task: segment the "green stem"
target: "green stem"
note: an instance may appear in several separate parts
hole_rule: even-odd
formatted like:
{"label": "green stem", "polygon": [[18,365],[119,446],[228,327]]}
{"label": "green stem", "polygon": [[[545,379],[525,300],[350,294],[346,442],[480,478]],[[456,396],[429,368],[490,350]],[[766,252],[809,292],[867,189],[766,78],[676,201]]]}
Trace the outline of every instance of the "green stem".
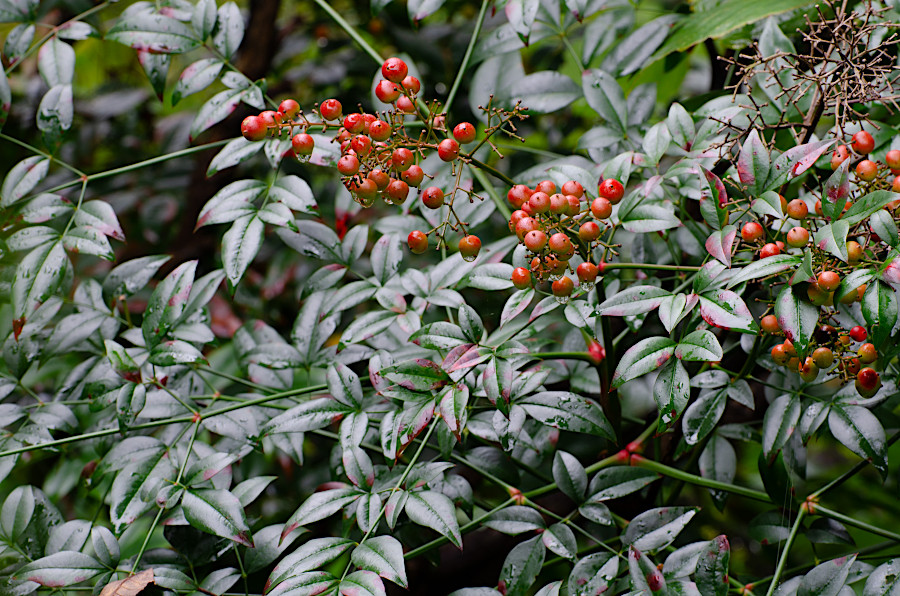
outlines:
{"label": "green stem", "polygon": [[[305,394],[327,390],[327,385],[316,385],[299,389],[286,391],[250,400],[244,401],[208,412],[201,413],[202,418],[208,418],[247,407],[263,404],[267,402]],[[0,457],[44,449],[120,433],[120,428],[111,428],[33,445],[25,446],[0,452]],[[123,432],[150,429],[173,424],[194,422],[194,415],[180,416],[136,425],[125,428]]]}
{"label": "green stem", "polygon": [[494,202],[497,208],[507,221],[511,216],[511,211],[502,197],[497,194],[493,186],[482,171],[476,167],[471,167],[470,169],[475,177]]}
{"label": "green stem", "polygon": [[529,354],[529,358],[535,358],[543,360],[552,359],[558,359],[579,360],[591,363],[596,364],[595,360],[586,352],[536,352]]}
{"label": "green stem", "polygon": [[466,72],[472,54],[483,25],[490,0],[483,0],[481,6],[479,14],[476,20],[475,27],[466,51],[452,86],[444,107],[444,112],[449,113],[457,92]]}
{"label": "green stem", "polygon": [[351,25],[336,11],[324,0],[314,0],[316,4],[322,8],[342,28],[376,63],[381,64],[384,59],[369,43],[362,38],[352,25]]}
{"label": "green stem", "polygon": [[[852,468],[809,495],[809,498],[816,499],[826,492],[844,483],[853,476],[867,467],[872,463],[867,460],[862,460],[855,464]],[[897,432],[888,439],[887,444],[888,448],[900,438],[900,432]],[[816,507],[817,511],[820,508]]]}
{"label": "green stem", "polygon": [[15,144],[60,165],[66,169],[79,176],[79,181],[86,176],[83,172],[78,169],[46,152],[25,142],[0,132],[0,139],[6,140]]}
{"label": "green stem", "polygon": [[469,159],[473,165],[486,172],[510,186],[514,186],[515,182],[506,175],[487,164],[471,156]]}
{"label": "green stem", "polygon": [[895,533],[881,527],[871,525],[820,505],[817,503],[811,506],[813,514],[827,517],[847,525],[852,526],[878,536],[890,539],[896,542],[900,542],[900,534]]}
{"label": "green stem", "polygon": [[703,267],[693,266],[665,265],[661,264],[645,263],[604,263],[603,268],[604,272],[608,270],[617,269],[639,269],[687,272],[695,272],[700,271]]}
{"label": "green stem", "polygon": [[782,553],[777,564],[775,572],[766,592],[766,596],[773,596],[785,567],[789,552],[795,540],[800,527],[807,512],[806,507],[801,507],[787,539]]}
{"label": "green stem", "polygon": [[631,465],[654,471],[668,477],[694,485],[735,494],[766,503],[772,503],[771,499],[766,493],[740,486],[709,479],[677,469],[643,457],[632,457]]}

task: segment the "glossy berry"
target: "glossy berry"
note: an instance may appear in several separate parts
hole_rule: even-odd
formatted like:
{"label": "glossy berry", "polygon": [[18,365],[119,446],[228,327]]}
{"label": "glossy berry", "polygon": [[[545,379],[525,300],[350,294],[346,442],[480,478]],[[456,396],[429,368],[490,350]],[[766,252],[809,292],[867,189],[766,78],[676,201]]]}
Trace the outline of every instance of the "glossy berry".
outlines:
{"label": "glossy berry", "polygon": [[900,169],[900,150],[893,149],[888,151],[885,157],[885,162],[887,166],[893,170]]}
{"label": "glossy berry", "polygon": [[360,156],[366,156],[371,152],[372,146],[372,141],[370,137],[363,135],[357,135],[351,139],[350,146],[351,149]]}
{"label": "glossy berry", "polygon": [[531,197],[532,191],[527,186],[519,184],[512,187],[507,194],[507,198],[511,205],[517,209],[518,209]]}
{"label": "glossy berry", "polygon": [[477,256],[481,248],[481,240],[476,236],[470,235],[462,238],[459,242],[459,250],[463,259],[467,261],[473,261]]}
{"label": "glossy berry", "polygon": [[391,156],[391,164],[394,169],[401,172],[406,170],[413,164],[414,158],[414,154],[408,149],[400,147],[394,150]]}
{"label": "glossy berry", "polygon": [[624,188],[621,182],[615,179],[609,178],[600,182],[598,186],[598,193],[601,197],[605,198],[615,205],[624,197]]}
{"label": "glossy berry", "polygon": [[786,241],[787,245],[793,248],[802,248],[808,244],[810,236],[808,230],[802,227],[793,227],[786,235]]}
{"label": "glossy berry", "polygon": [[408,74],[408,67],[402,59],[395,57],[391,57],[384,61],[381,70],[382,76],[389,81],[396,83],[401,83]]}
{"label": "glossy berry", "polygon": [[550,196],[550,212],[556,215],[563,215],[567,213],[569,209],[569,203],[565,196],[559,193],[556,193]]}
{"label": "glossy berry", "polygon": [[764,228],[757,222],[748,222],[741,228],[741,237],[746,242],[754,242],[762,238],[764,234]]}
{"label": "glossy berry", "polygon": [[471,123],[463,122],[456,125],[453,130],[453,136],[456,141],[461,144],[469,143],[475,140],[476,134],[476,128]]}
{"label": "glossy berry", "polygon": [[282,113],[287,120],[292,120],[299,114],[300,108],[299,103],[292,99],[286,99],[280,103],[278,111]]}
{"label": "glossy berry", "polygon": [[550,180],[543,180],[536,185],[535,190],[551,195],[557,192],[557,188],[555,183]]}
{"label": "glossy berry", "polygon": [[574,289],[574,282],[568,277],[561,277],[561,278],[553,282],[551,288],[553,295],[559,297],[567,297],[571,295]]}
{"label": "glossy berry", "polygon": [[360,164],[358,158],[354,155],[344,155],[337,161],[337,169],[342,175],[349,176],[356,174],[359,170]]}
{"label": "glossy berry", "polygon": [[440,187],[433,186],[425,189],[422,193],[422,201],[425,206],[431,209],[439,209],[444,203],[444,193]]}
{"label": "glossy berry", "polygon": [[778,333],[781,329],[776,316],[771,314],[762,317],[760,322],[760,326],[762,330],[768,333]]}
{"label": "glossy berry", "polygon": [[263,119],[258,116],[251,116],[246,117],[242,122],[241,127],[241,133],[243,137],[249,141],[260,141],[265,139],[267,135],[267,126]]}
{"label": "glossy berry", "polygon": [[591,212],[594,217],[598,219],[605,219],[611,216],[612,210],[612,204],[607,198],[600,197],[591,202]]}
{"label": "glossy berry", "polygon": [[278,112],[271,110],[267,110],[260,113],[259,116],[269,127],[275,126],[281,123],[282,119],[282,115]]}
{"label": "glossy berry", "polygon": [[842,363],[842,369],[846,369],[847,372],[852,375],[855,375],[860,372],[861,365],[858,358],[851,358]]}
{"label": "glossy berry", "polygon": [[299,156],[307,156],[311,154],[314,148],[314,140],[312,136],[306,133],[297,133],[292,139],[292,148],[295,154]]}
{"label": "glossy berry", "polygon": [[355,180],[351,185],[350,190],[360,198],[367,202],[374,201],[378,191],[377,185],[370,178],[364,178],[360,180]]}
{"label": "glossy berry", "polygon": [[558,255],[563,255],[568,253],[573,247],[572,242],[566,234],[561,232],[558,232],[549,237],[548,246],[550,250]]}
{"label": "glossy berry", "polygon": [[514,233],[517,225],[520,220],[529,215],[522,210],[518,209],[511,214],[508,226],[509,227],[509,231]]}
{"label": "glossy berry", "polygon": [[408,235],[408,245],[411,251],[416,254],[422,254],[427,250],[428,244],[428,237],[421,231],[417,230],[412,232]]}
{"label": "glossy berry", "polygon": [[815,283],[811,283],[807,288],[807,295],[811,303],[816,306],[823,306],[828,300],[829,294]]}
{"label": "glossy berry", "polygon": [[858,154],[862,155],[870,153],[874,148],[875,144],[874,139],[871,134],[863,130],[853,134],[851,147]]}
{"label": "glossy berry", "polygon": [[766,258],[780,254],[781,250],[776,244],[772,243],[767,243],[761,248],[760,253],[760,258],[762,259]]}
{"label": "glossy berry", "polygon": [[343,121],[343,125],[346,130],[353,134],[362,133],[365,127],[365,123],[363,115],[359,113],[352,113],[344,117]]}
{"label": "glossy berry", "polygon": [[892,180],[891,190],[896,193],[900,193],[900,175],[894,177],[893,182]]}
{"label": "glossy berry", "polygon": [[802,379],[806,382],[811,382],[815,380],[818,375],[819,369],[812,357],[808,357],[798,365],[798,371]]}
{"label": "glossy berry", "polygon": [[855,264],[859,262],[863,255],[863,251],[861,245],[857,242],[852,240],[847,242],[848,262],[851,264]]}
{"label": "glossy berry", "polygon": [[834,354],[831,349],[823,346],[815,349],[812,354],[812,358],[818,367],[823,369],[832,365],[834,361]]}
{"label": "glossy berry", "polygon": [[459,154],[459,145],[454,139],[445,139],[438,144],[438,155],[441,160],[445,162],[449,162],[455,160]]}
{"label": "glossy berry", "polygon": [[530,271],[522,267],[519,267],[513,270],[511,278],[512,282],[517,289],[522,290],[532,287],[532,277]]}
{"label": "glossy berry", "polygon": [[568,209],[567,214],[571,216],[577,216],[581,211],[581,202],[579,198],[573,195],[566,195],[567,200],[569,208]]}
{"label": "glossy berry", "polygon": [[387,187],[390,182],[390,176],[385,172],[379,168],[374,168],[376,169],[371,170],[367,176],[367,177],[375,182],[378,189],[383,190]]}
{"label": "glossy berry", "polygon": [[851,328],[848,334],[854,341],[861,342],[865,341],[867,338],[867,333],[866,329],[861,326],[855,326]]}
{"label": "glossy berry", "polygon": [[868,342],[861,345],[857,351],[858,356],[861,364],[870,364],[876,360],[878,356],[877,350],[873,344]]}
{"label": "glossy berry", "polygon": [[523,241],[525,247],[532,252],[537,253],[541,252],[546,247],[548,240],[546,233],[540,230],[532,230],[525,234]]}
{"label": "glossy berry", "polygon": [[377,99],[383,103],[390,104],[397,100],[401,94],[401,90],[396,83],[382,79],[375,87],[375,95]]}
{"label": "glossy berry", "polygon": [[368,127],[369,136],[376,141],[384,141],[391,137],[392,127],[386,122],[382,120],[374,120]]}
{"label": "glossy berry", "polygon": [[402,204],[407,199],[409,192],[409,186],[405,181],[393,179],[384,191],[386,198],[395,204]]}
{"label": "glossy berry", "polygon": [[822,271],[817,277],[817,282],[820,288],[828,292],[834,291],[839,286],[841,278],[839,274],[833,271]]}
{"label": "glossy berry", "polygon": [[857,374],[855,385],[860,394],[864,396],[869,396],[875,393],[881,384],[880,376],[875,370],[869,367],[862,368]]}
{"label": "glossy berry", "polygon": [[579,238],[583,241],[587,243],[593,242],[599,238],[601,233],[600,227],[594,222],[589,221],[582,224],[579,229]]}
{"label": "glossy berry", "polygon": [[410,98],[402,94],[396,101],[396,107],[400,112],[408,114],[412,114],[416,111],[415,104]]}
{"label": "glossy berry", "polygon": [[583,284],[593,284],[596,280],[599,271],[597,266],[589,262],[585,262],[578,265],[576,269],[576,274],[579,280]]}
{"label": "glossy berry", "polygon": [[322,102],[319,107],[319,112],[324,119],[330,121],[341,118],[342,114],[342,107],[340,102],[335,99],[329,99]]}
{"label": "glossy berry", "polygon": [[786,214],[790,217],[796,219],[805,219],[808,214],[808,208],[805,202],[800,199],[794,199],[788,203]]}
{"label": "glossy berry", "polygon": [[832,170],[836,170],[841,164],[849,158],[850,154],[848,149],[846,145],[839,145],[835,151],[833,151],[831,159],[831,166]]}
{"label": "glossy berry", "polygon": [[411,165],[407,170],[401,173],[401,179],[411,187],[418,187],[424,179],[424,172],[420,166],[416,165]]}
{"label": "glossy berry", "polygon": [[786,352],[784,344],[778,344],[771,349],[771,355],[776,364],[781,365],[786,365],[790,357]]}
{"label": "glossy berry", "polygon": [[525,235],[532,230],[537,230],[540,226],[539,222],[530,216],[528,216],[521,219],[516,225],[515,232],[519,240],[523,240]]}
{"label": "glossy berry", "polygon": [[541,214],[549,212],[551,204],[550,197],[547,193],[540,191],[535,191],[528,200],[528,204],[534,213]]}
{"label": "glossy berry", "polygon": [[584,188],[581,184],[573,180],[571,180],[564,183],[561,188],[561,192],[565,195],[570,195],[574,196],[579,199],[583,197],[584,193]]}
{"label": "glossy berry", "polygon": [[855,171],[857,177],[864,181],[873,181],[877,176],[878,167],[876,163],[867,159],[859,162],[856,167]]}
{"label": "glossy berry", "polygon": [[414,95],[418,93],[421,88],[421,84],[419,80],[415,77],[411,75],[407,75],[401,82],[401,86],[408,91]]}

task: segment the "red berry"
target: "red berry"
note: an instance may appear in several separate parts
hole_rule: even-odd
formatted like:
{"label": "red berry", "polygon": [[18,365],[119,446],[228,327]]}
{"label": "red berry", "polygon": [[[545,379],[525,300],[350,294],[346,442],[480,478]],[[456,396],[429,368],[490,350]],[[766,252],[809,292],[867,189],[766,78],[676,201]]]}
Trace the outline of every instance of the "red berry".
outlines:
{"label": "red berry", "polygon": [[807,245],[809,238],[809,231],[802,227],[793,227],[786,235],[787,244],[793,248],[801,248]]}
{"label": "red berry", "polygon": [[251,116],[246,117],[242,122],[241,127],[241,133],[243,137],[249,141],[260,141],[266,138],[267,132],[267,127],[263,119],[258,116]]}
{"label": "red berry", "polygon": [[382,80],[375,86],[375,94],[379,101],[387,104],[392,103],[400,97],[401,91],[397,84],[386,80]]}
{"label": "red berry", "polygon": [[849,151],[846,145],[839,145],[835,151],[833,151],[831,159],[831,167],[834,171],[850,156]]}
{"label": "red berry", "polygon": [[797,219],[803,219],[807,217],[808,213],[808,207],[804,201],[800,199],[794,199],[788,203],[787,210],[787,215],[792,218]]}
{"label": "red berry", "polygon": [[292,148],[295,154],[299,156],[307,156],[311,154],[314,148],[314,140],[312,136],[306,133],[297,133],[292,139]]}
{"label": "red berry", "polygon": [[781,250],[776,244],[772,243],[767,243],[761,248],[760,253],[760,258],[762,259],[766,258],[780,254]]}
{"label": "red berry", "polygon": [[874,344],[870,343],[864,343],[859,348],[857,352],[859,359],[862,364],[870,364],[876,360],[878,355]]}
{"label": "red berry", "polygon": [[583,283],[593,284],[595,281],[599,272],[598,267],[592,263],[588,262],[583,262],[576,269],[576,273],[580,282]]}
{"label": "red berry", "polygon": [[407,170],[401,173],[401,179],[411,187],[418,187],[424,179],[424,172],[420,166],[416,165],[411,165]]}
{"label": "red berry", "polygon": [[567,201],[569,207],[567,213],[571,216],[577,216],[581,211],[581,202],[579,198],[573,195],[566,195]]}
{"label": "red berry", "polygon": [[862,389],[867,392],[874,392],[881,385],[879,374],[873,369],[869,367],[865,367],[858,372],[856,382],[858,389]]}
{"label": "red berry", "polygon": [[780,330],[780,326],[775,315],[770,314],[763,317],[760,321],[760,326],[762,330],[768,333],[776,333]]}
{"label": "red berry", "polygon": [[566,297],[570,296],[574,289],[574,282],[568,277],[562,277],[552,283],[552,293],[558,297]]}
{"label": "red berry", "polygon": [[562,215],[567,213],[569,209],[569,203],[564,194],[556,193],[550,196],[550,212],[557,215]]}
{"label": "red berry", "polygon": [[365,127],[365,123],[363,115],[359,113],[353,113],[346,116],[343,120],[343,125],[346,130],[353,134],[362,133]]}
{"label": "red berry", "polygon": [[532,287],[532,279],[530,271],[522,267],[518,267],[512,272],[511,279],[514,285],[517,289],[522,290]]}
{"label": "red berry", "polygon": [[414,158],[414,154],[408,149],[400,147],[394,150],[391,156],[391,164],[393,168],[401,172],[406,170],[413,164]]}
{"label": "red berry", "polygon": [[362,156],[368,155],[371,151],[372,147],[372,141],[370,137],[363,135],[357,135],[351,139],[350,148],[359,155]]}
{"label": "red berry", "polygon": [[414,95],[420,91],[421,85],[420,81],[415,77],[411,75],[407,75],[401,82],[401,86],[405,89],[410,92]]}
{"label": "red berry", "polygon": [[299,104],[293,99],[286,99],[279,104],[279,109],[278,111],[282,113],[286,119],[291,120],[299,114],[300,108]]}
{"label": "red berry", "polygon": [[841,279],[839,274],[833,271],[823,271],[818,275],[817,280],[818,286],[827,292],[835,291],[840,284]]}
{"label": "red berry", "polygon": [[542,251],[547,244],[548,240],[546,233],[540,230],[533,230],[526,233],[523,239],[523,243],[528,250],[535,253]]}
{"label": "red berry", "polygon": [[876,163],[867,159],[859,162],[857,165],[855,170],[857,177],[865,181],[871,181],[876,179],[878,167]]}
{"label": "red berry", "polygon": [[741,236],[744,241],[749,242],[754,242],[764,236],[764,228],[757,222],[748,222],[741,228]]}
{"label": "red berry", "polygon": [[599,197],[592,202],[591,207],[591,211],[595,218],[600,219],[605,219],[611,216],[612,210],[612,204],[607,198]]}
{"label": "red berry", "polygon": [[459,144],[453,139],[445,139],[438,144],[438,155],[441,160],[447,162],[453,161],[458,157],[459,151]]}
{"label": "red berry", "polygon": [[518,209],[512,213],[509,222],[509,230],[514,233],[516,226],[521,219],[529,216],[523,210]]}
{"label": "red berry", "polygon": [[465,144],[474,141],[476,134],[476,128],[470,123],[466,122],[462,122],[453,129],[453,138],[461,144]]}
{"label": "red berry", "polygon": [[521,184],[513,186],[508,192],[507,198],[511,205],[517,209],[519,209],[530,197],[533,191],[526,186]]}
{"label": "red berry", "polygon": [[417,230],[412,232],[408,235],[408,245],[411,251],[416,254],[422,254],[427,250],[428,244],[428,237],[421,231]]}
{"label": "red berry", "polygon": [[573,247],[572,242],[566,234],[561,232],[558,232],[550,236],[548,243],[549,249],[558,255],[563,255],[568,254]]}
{"label": "red berry", "polygon": [[374,201],[377,194],[378,188],[374,181],[368,178],[361,179],[355,179],[351,185],[350,190],[356,194],[360,198],[367,202]]}
{"label": "red berry", "polygon": [[337,161],[337,169],[342,175],[349,176],[356,174],[359,170],[360,164],[358,158],[354,155],[344,155]]}
{"label": "red berry", "polygon": [[579,238],[583,241],[589,243],[595,241],[600,237],[601,231],[600,227],[595,222],[589,221],[582,224],[579,229]]}
{"label": "red berry", "polygon": [[887,166],[893,170],[900,169],[900,150],[893,149],[893,150],[888,151],[885,157],[885,162]]}
{"label": "red berry", "polygon": [[477,256],[481,248],[481,240],[476,236],[470,235],[462,238],[459,243],[459,250],[463,259],[467,261],[473,261]]}
{"label": "red berry", "polygon": [[384,192],[388,199],[395,204],[402,204],[407,199],[409,192],[409,186],[405,181],[393,179],[388,185]]}
{"label": "red berry", "polygon": [[329,121],[339,119],[342,114],[342,107],[340,102],[335,99],[329,99],[322,102],[319,107],[319,112],[324,119]]}
{"label": "red berry", "polygon": [[425,206],[431,209],[439,209],[444,203],[444,193],[440,187],[433,186],[425,189],[422,194],[422,201]]}
{"label": "red berry", "polygon": [[387,187],[391,180],[390,176],[379,168],[376,168],[369,172],[370,173],[366,176],[374,182],[379,190],[383,190]]}
{"label": "red berry", "polygon": [[539,229],[540,225],[538,221],[529,216],[527,216],[520,219],[516,225],[515,230],[516,234],[520,241],[523,240],[525,235],[530,231]]}
{"label": "red berry", "polygon": [[812,356],[814,363],[820,368],[826,368],[832,365],[834,361],[834,353],[829,347],[820,347],[813,350]]}
{"label": "red berry", "polygon": [[396,101],[395,105],[398,110],[403,113],[410,114],[414,113],[416,111],[415,104],[410,98],[402,94]]}
{"label": "red berry", "polygon": [[551,205],[550,196],[540,190],[533,193],[528,201],[528,204],[534,213],[541,214],[549,212]]}
{"label": "red berry", "polygon": [[549,195],[556,194],[557,188],[554,182],[550,180],[543,180],[537,184],[535,190],[538,192],[543,192]]}
{"label": "red berry", "polygon": [[600,196],[607,199],[613,204],[617,204],[624,196],[624,188],[621,182],[615,179],[610,178],[600,182],[598,186],[598,192]]}
{"label": "red berry", "polygon": [[570,195],[574,196],[579,199],[583,197],[584,193],[584,189],[582,185],[576,181],[571,180],[564,183],[561,189],[562,193],[566,195]]}
{"label": "red berry", "polygon": [[855,326],[849,330],[849,336],[855,341],[861,342],[866,340],[867,336],[867,332],[865,328],[861,326]]}
{"label": "red berry", "polygon": [[384,141],[391,137],[392,127],[385,121],[377,119],[371,123],[368,128],[369,134],[372,139],[376,141]]}
{"label": "red berry", "polygon": [[381,70],[382,76],[389,81],[396,83],[400,83],[408,75],[408,67],[402,59],[394,57],[391,57],[384,61]]}
{"label": "red berry", "polygon": [[853,135],[852,140],[852,147],[855,152],[861,155],[870,153],[874,149],[875,145],[874,139],[871,134],[866,131],[862,130]]}
{"label": "red berry", "polygon": [[259,116],[268,127],[276,126],[281,123],[282,117],[280,113],[272,110],[267,110],[260,113]]}

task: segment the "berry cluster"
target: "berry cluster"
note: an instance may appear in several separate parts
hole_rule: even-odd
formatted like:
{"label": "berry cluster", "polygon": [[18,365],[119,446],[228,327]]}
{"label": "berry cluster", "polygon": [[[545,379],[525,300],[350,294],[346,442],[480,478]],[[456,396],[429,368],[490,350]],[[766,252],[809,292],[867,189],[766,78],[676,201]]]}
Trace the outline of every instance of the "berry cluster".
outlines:
{"label": "berry cluster", "polygon": [[509,221],[509,227],[532,256],[530,270],[523,267],[516,268],[512,274],[512,281],[517,288],[524,289],[532,286],[535,277],[541,282],[546,276],[551,282],[551,292],[561,302],[566,302],[574,290],[574,282],[564,274],[569,268],[569,261],[576,253],[576,242],[585,261],[574,268],[582,290],[591,291],[602,269],[589,260],[595,246],[600,245],[602,230],[596,219],[605,225],[612,212],[612,206],[620,202],[624,195],[624,188],[620,181],[611,178],[599,181],[597,198],[590,200],[582,184],[573,180],[566,181],[559,190],[551,180],[540,181],[533,190],[525,185],[516,185],[509,190],[507,198],[515,209]]}
{"label": "berry cluster", "polygon": [[[380,102],[390,105],[388,110],[375,114],[360,111],[344,115],[341,103],[335,99],[326,99],[317,108],[319,118],[312,122],[305,117],[296,101],[289,99],[282,102],[278,111],[266,111],[244,119],[240,130],[247,140],[260,141],[270,136],[279,137],[286,134],[291,138],[293,151],[299,160],[308,160],[316,143],[308,131],[314,127],[335,132],[333,142],[339,143],[341,155],[336,165],[345,186],[360,205],[370,207],[379,196],[388,204],[403,204],[413,188],[420,188],[429,176],[418,163],[430,152],[435,152],[443,162],[451,163],[456,173],[461,172],[457,165],[472,162],[472,155],[489,137],[515,118],[523,119],[518,106],[511,111],[489,110],[489,117],[499,117],[500,123],[487,129],[483,140],[470,152],[461,154],[461,146],[476,141],[476,127],[468,122],[458,123],[448,135],[444,116],[435,102],[428,106],[419,103],[420,81],[409,73],[407,63],[393,56],[383,62],[381,69],[382,78],[373,91]],[[423,206],[435,210],[448,205],[447,220],[429,232],[413,231],[408,238],[409,249],[418,255],[428,249],[428,235],[436,231],[440,243],[445,241],[446,227],[462,232],[458,247],[463,258],[470,261],[477,257],[481,246],[480,238],[467,233],[465,224],[453,210],[453,202],[458,191],[470,200],[482,198],[460,187],[458,175],[456,187],[445,190],[438,186],[427,186],[419,192]],[[424,125],[421,133],[411,137],[406,130],[407,118],[417,116]],[[514,129],[502,131],[514,136]]]}

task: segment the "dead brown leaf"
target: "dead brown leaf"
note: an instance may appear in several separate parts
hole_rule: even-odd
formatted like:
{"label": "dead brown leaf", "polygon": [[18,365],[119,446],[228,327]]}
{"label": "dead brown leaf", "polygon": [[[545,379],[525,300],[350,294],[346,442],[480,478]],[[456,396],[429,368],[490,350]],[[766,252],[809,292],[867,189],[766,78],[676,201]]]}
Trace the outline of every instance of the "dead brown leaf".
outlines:
{"label": "dead brown leaf", "polygon": [[152,569],[148,569],[139,573],[117,581],[107,584],[100,593],[100,596],[135,596],[140,592],[149,584],[154,583],[154,574]]}

